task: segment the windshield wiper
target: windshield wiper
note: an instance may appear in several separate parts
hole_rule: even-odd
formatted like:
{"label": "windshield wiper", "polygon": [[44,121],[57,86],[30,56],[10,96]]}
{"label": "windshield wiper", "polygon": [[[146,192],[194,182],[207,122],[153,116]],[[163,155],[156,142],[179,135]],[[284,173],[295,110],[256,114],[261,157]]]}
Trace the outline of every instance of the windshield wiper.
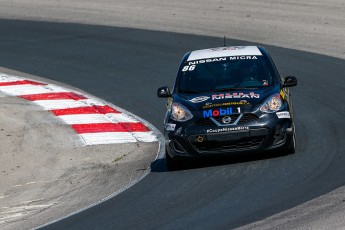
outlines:
{"label": "windshield wiper", "polygon": [[179,93],[194,94],[199,94],[199,92],[194,90],[185,89],[181,89],[180,88]]}
{"label": "windshield wiper", "polygon": [[231,91],[238,90],[238,88],[220,88],[212,90],[214,92],[218,92]]}

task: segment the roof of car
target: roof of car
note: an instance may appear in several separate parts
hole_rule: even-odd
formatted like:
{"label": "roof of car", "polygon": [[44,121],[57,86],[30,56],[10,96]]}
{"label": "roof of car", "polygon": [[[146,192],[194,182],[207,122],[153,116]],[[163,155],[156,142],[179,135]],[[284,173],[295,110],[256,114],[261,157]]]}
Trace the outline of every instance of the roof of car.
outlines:
{"label": "roof of car", "polygon": [[213,58],[231,56],[247,56],[252,55],[254,56],[259,55],[263,55],[257,46],[230,46],[228,47],[224,47],[212,48],[200,50],[192,51],[189,56],[187,60],[188,61],[190,61],[202,59]]}

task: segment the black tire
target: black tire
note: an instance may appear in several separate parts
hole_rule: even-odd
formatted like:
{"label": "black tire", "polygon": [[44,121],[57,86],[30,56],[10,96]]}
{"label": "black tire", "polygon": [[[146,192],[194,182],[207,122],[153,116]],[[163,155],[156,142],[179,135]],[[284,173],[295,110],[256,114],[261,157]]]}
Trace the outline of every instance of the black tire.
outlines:
{"label": "black tire", "polygon": [[174,160],[167,152],[165,153],[166,159],[166,165],[168,170],[170,171],[174,171],[180,169],[181,165],[181,162],[177,160]]}
{"label": "black tire", "polygon": [[283,152],[285,155],[294,154],[295,152],[296,145],[296,141],[295,132],[294,132],[290,141],[288,142],[290,142],[287,147],[283,150]]}

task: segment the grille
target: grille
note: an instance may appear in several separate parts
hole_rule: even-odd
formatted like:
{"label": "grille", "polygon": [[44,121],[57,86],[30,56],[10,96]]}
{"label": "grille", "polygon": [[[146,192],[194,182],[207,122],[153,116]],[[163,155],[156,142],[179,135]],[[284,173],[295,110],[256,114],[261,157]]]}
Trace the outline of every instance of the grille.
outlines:
{"label": "grille", "polygon": [[[238,123],[238,125],[242,125],[256,120],[259,119],[257,115],[250,113],[245,113],[243,115]],[[194,123],[199,126],[203,126],[216,127],[217,125],[209,118],[201,118]],[[231,125],[239,116],[239,114],[232,114],[230,116],[232,120]],[[220,117],[213,118],[215,119],[221,124],[223,124],[222,119],[224,116]],[[229,116],[228,114],[227,116]]]}
{"label": "grille", "polygon": [[193,146],[199,151],[218,151],[220,152],[226,150],[239,150],[254,149],[259,147],[264,138],[264,136],[257,136],[259,137],[254,137],[244,138],[240,140],[232,141],[209,141],[202,143],[192,142]]}
{"label": "grille", "polygon": [[238,125],[240,125],[248,123],[256,120],[260,118],[256,115],[251,113],[247,113],[245,114],[244,114],[238,123]]}
{"label": "grille", "polygon": [[194,123],[198,126],[216,126],[216,124],[208,118],[203,118],[198,120]]}

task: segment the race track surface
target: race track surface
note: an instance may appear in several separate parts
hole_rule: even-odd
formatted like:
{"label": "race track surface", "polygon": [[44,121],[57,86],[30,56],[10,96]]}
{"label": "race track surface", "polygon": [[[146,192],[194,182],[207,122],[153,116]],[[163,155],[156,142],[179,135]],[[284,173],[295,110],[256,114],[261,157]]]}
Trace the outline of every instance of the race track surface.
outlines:
{"label": "race track surface", "polygon": [[[297,154],[281,157],[258,157],[235,159],[207,164],[197,164],[180,171],[168,172],[165,167],[164,159],[153,163],[152,172],[139,183],[112,199],[90,209],[46,227],[52,229],[189,229],[234,228],[262,219],[295,206],[331,191],[345,184],[345,159],[344,155],[345,143],[343,139],[345,132],[345,106],[343,100],[345,89],[344,73],[345,67],[343,60],[315,54],[265,45],[271,54],[282,74],[296,75],[300,84],[292,90],[293,94],[297,134]],[[161,129],[165,110],[165,101],[156,97],[156,89],[160,86],[173,84],[179,62],[185,52],[195,49],[222,46],[222,39],[209,37],[111,27],[8,20],[0,20],[0,54],[1,66],[63,82],[82,89],[96,96],[104,99],[138,115]],[[252,43],[228,39],[227,45],[247,45]]]}

